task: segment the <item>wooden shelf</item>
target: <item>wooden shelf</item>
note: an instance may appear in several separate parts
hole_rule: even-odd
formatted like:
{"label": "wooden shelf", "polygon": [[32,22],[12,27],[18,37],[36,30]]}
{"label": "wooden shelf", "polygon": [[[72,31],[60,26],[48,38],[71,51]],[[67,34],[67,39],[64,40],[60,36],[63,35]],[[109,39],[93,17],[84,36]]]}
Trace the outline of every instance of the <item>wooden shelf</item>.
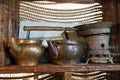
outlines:
{"label": "wooden shelf", "polygon": [[47,64],[39,64],[41,65],[33,66],[15,66],[17,65],[13,66],[6,66],[0,67],[0,73],[29,73],[36,72],[34,73],[41,72],[79,72],[94,71],[120,71],[120,64],[91,64],[87,65],[89,64],[85,65],[87,64],[72,65],[61,65]]}

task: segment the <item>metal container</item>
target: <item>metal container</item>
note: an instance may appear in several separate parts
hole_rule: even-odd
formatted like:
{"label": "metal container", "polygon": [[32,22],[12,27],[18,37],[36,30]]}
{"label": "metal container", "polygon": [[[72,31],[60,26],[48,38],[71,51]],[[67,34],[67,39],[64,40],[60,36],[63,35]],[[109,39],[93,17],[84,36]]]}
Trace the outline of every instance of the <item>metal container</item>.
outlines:
{"label": "metal container", "polygon": [[76,31],[79,36],[84,36],[87,44],[88,44],[89,50],[88,48],[88,52],[87,55],[88,53],[88,58],[86,63],[90,62],[93,63],[109,63],[107,62],[113,63],[111,55],[111,52],[109,51],[110,47],[109,45],[110,35],[112,24],[112,22],[107,21],[103,21],[101,22],[90,24],[82,25],[73,27],[77,29]]}
{"label": "metal container", "polygon": [[86,51],[86,44],[82,43],[78,41],[64,40],[55,40],[51,41],[47,41],[48,43],[48,47],[51,58],[52,56],[53,63],[62,65],[65,64],[79,64],[81,59]]}
{"label": "metal container", "polygon": [[108,34],[100,34],[98,35],[94,35],[85,37],[86,39],[86,41],[89,47],[88,56],[89,54],[88,58],[87,63],[91,62],[92,63],[113,63],[112,58],[111,52],[109,50],[110,46],[109,48],[109,39],[110,35]]}
{"label": "metal container", "polygon": [[75,26],[74,28],[78,29],[76,30],[77,34],[81,36],[81,35],[84,36],[92,35],[97,34],[101,34],[102,32],[102,34],[106,33],[110,33],[110,29],[112,25],[112,22],[108,22],[104,21],[106,22],[101,22],[90,24],[83,25]]}
{"label": "metal container", "polygon": [[89,46],[90,49],[109,49],[109,45],[110,35],[108,34],[100,34],[98,35],[94,35],[85,37],[86,41],[86,42]]}
{"label": "metal container", "polygon": [[31,66],[39,64],[39,60],[43,54],[44,53],[44,49],[45,49],[42,45],[40,40],[36,40],[26,39],[19,39],[9,38],[8,42],[9,40],[10,51],[12,55],[15,59],[18,65],[23,66]]}

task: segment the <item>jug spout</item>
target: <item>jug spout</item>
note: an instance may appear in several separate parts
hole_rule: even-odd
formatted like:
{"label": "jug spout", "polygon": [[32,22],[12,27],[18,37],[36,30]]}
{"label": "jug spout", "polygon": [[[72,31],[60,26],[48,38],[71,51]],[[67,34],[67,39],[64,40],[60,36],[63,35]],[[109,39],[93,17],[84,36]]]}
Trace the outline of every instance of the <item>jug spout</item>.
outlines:
{"label": "jug spout", "polygon": [[9,37],[8,40],[9,45],[12,50],[14,50],[14,51],[19,53],[21,50],[21,46],[18,45],[15,38],[13,37]]}
{"label": "jug spout", "polygon": [[57,58],[58,54],[57,46],[56,45],[53,41],[49,40],[48,42],[47,40],[48,46],[48,48],[50,52],[53,56],[53,57]]}

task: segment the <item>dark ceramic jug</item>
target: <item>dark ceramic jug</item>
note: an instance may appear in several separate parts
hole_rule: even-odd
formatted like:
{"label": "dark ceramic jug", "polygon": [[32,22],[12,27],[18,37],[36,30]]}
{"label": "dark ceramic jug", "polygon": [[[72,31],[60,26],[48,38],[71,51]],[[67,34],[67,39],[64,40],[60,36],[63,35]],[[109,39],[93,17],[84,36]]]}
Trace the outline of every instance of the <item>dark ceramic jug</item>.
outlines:
{"label": "dark ceramic jug", "polygon": [[50,41],[51,40],[47,41],[48,43],[48,47],[50,55],[51,56],[54,63],[57,64],[62,64],[60,65],[65,64],[79,64],[81,59],[82,58],[84,53],[85,53],[86,49],[86,45],[85,44],[78,41],[77,43],[77,41],[65,40],[56,40]]}

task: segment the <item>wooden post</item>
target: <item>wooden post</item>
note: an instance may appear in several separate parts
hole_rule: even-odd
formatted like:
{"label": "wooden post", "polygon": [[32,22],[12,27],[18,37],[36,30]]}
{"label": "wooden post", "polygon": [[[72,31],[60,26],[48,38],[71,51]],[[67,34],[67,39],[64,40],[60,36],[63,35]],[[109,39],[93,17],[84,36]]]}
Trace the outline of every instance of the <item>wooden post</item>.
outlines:
{"label": "wooden post", "polygon": [[72,72],[64,72],[63,80],[71,80],[71,78]]}
{"label": "wooden post", "polygon": [[[38,75],[36,76],[34,76],[34,80],[38,80]],[[36,74],[38,73],[33,73]]]}
{"label": "wooden post", "polygon": [[4,43],[5,36],[4,33],[5,29],[4,31],[5,28],[4,27],[4,15],[3,11],[4,13],[4,9],[3,5],[4,7],[3,0],[0,0],[0,66],[4,66],[5,64],[5,56]]}
{"label": "wooden post", "polygon": [[110,45],[115,47],[114,48],[113,50],[112,48],[112,52],[117,53],[120,51],[118,49],[119,45],[119,40],[118,42],[119,38],[118,40],[119,36],[118,33],[119,35],[118,31],[119,33],[118,20],[118,16],[117,12],[118,14],[117,7],[117,0],[108,0],[110,1],[106,0],[103,0],[102,3],[103,9],[102,7],[103,15],[103,20],[106,21],[112,21],[113,23],[113,27],[112,25],[111,32]]}

